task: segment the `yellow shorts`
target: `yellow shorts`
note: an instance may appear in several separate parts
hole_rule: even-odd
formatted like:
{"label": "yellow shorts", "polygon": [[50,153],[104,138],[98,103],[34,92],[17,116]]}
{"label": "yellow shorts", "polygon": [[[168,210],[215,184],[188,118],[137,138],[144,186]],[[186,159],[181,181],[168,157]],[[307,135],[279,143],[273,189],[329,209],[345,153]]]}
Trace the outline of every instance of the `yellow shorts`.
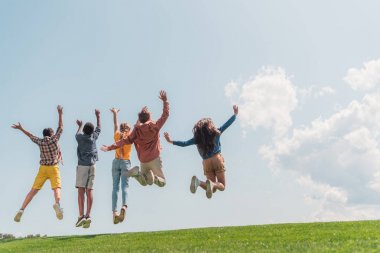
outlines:
{"label": "yellow shorts", "polygon": [[41,165],[39,169],[39,171],[36,177],[32,187],[34,189],[40,190],[48,178],[50,180],[51,186],[52,189],[59,188],[61,188],[61,184],[60,173],[58,165],[48,166]]}

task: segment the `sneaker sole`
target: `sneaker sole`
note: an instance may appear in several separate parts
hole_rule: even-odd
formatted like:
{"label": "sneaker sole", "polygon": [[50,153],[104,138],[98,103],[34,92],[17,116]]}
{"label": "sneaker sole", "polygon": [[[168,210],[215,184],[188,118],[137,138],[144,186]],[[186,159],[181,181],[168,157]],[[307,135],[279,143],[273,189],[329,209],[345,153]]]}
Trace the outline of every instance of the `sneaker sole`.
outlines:
{"label": "sneaker sole", "polygon": [[90,227],[91,221],[92,220],[86,220],[83,225],[83,229],[84,228],[86,229]]}
{"label": "sneaker sole", "polygon": [[63,213],[59,206],[55,205],[53,205],[53,207],[56,213],[56,217],[60,220],[64,219],[63,218]]}
{"label": "sneaker sole", "polygon": [[122,209],[119,216],[118,215],[118,220],[120,223],[124,221],[125,218],[126,208],[124,209],[123,207]]}
{"label": "sneaker sole", "polygon": [[16,222],[20,222],[22,214],[21,212],[21,214],[19,213],[18,212],[14,218],[15,223]]}
{"label": "sneaker sole", "polygon": [[76,227],[82,227],[86,221],[84,220],[80,221],[80,222],[76,224]]}
{"label": "sneaker sole", "polygon": [[195,183],[196,181],[196,176],[193,176],[191,180],[190,189],[191,193],[193,193],[193,195],[196,191]]}
{"label": "sneaker sole", "polygon": [[146,183],[149,185],[153,185],[155,177],[152,171],[151,171],[147,173],[149,174],[147,175],[146,176]]}
{"label": "sneaker sole", "polygon": [[120,220],[119,216],[114,216],[113,220],[113,224],[115,224],[115,225],[119,223],[120,222],[119,218]]}
{"label": "sneaker sole", "polygon": [[206,183],[206,194],[207,198],[211,199],[209,198],[211,198],[213,193],[211,188],[211,184],[210,180],[207,180]]}

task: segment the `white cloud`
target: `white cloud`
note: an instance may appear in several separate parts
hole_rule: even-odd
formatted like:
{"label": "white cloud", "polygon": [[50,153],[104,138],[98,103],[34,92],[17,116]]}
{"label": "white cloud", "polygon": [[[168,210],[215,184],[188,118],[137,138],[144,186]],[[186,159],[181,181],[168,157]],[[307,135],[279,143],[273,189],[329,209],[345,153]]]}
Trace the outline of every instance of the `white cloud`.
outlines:
{"label": "white cloud", "polygon": [[[378,143],[380,136],[380,92],[374,92],[364,95],[361,100],[354,100],[344,107],[332,109],[331,116],[324,118],[317,118],[305,126],[292,128],[292,122],[291,114],[298,104],[297,94],[300,100],[310,98],[317,99],[325,95],[334,94],[335,90],[327,86],[322,87],[312,86],[306,89],[299,89],[293,85],[291,79],[282,68],[265,67],[250,80],[240,85],[236,82],[229,83],[225,88],[226,96],[237,101],[241,108],[240,119],[245,130],[261,127],[273,129],[275,134],[270,144],[260,147],[259,154],[266,161],[273,172],[279,172],[285,170],[292,172],[296,181],[305,192],[304,201],[313,206],[315,211],[309,218],[315,220],[343,220],[380,218],[380,151]],[[350,69],[344,79],[356,90],[370,90],[380,83],[380,60],[365,63],[363,69]]]}
{"label": "white cloud", "polygon": [[360,69],[354,68],[350,68],[344,78],[344,81],[348,83],[351,87],[352,89],[357,90],[365,90],[363,91],[369,90],[380,84],[380,59],[376,60],[374,60],[367,62],[364,63],[364,67]]}
{"label": "white cloud", "polygon": [[275,139],[272,145],[262,146],[260,153],[273,169],[278,170],[284,169],[292,171],[298,175],[298,182],[311,192],[305,196],[305,201],[317,203],[317,211],[313,214],[315,219],[323,220],[334,219],[355,219],[379,217],[379,213],[373,217],[379,209],[380,197],[380,152],[377,139],[380,135],[380,93],[374,93],[365,95],[361,102],[353,101],[347,106],[326,119],[315,119],[308,127],[294,128],[291,136]]}
{"label": "white cloud", "polygon": [[317,98],[322,97],[328,95],[334,94],[335,92],[336,91],[332,88],[328,86],[324,86],[320,88],[317,86],[314,85],[310,87],[305,89],[299,89],[298,92],[299,96],[304,99],[311,98],[309,97]]}
{"label": "white cloud", "polygon": [[236,97],[239,93],[240,92],[240,88],[238,84],[238,83],[232,81],[226,85],[224,91],[225,89],[225,95],[228,97],[232,98]]}
{"label": "white cloud", "polygon": [[292,120],[290,114],[295,108],[297,104],[296,89],[289,77],[282,68],[264,67],[254,78],[248,81],[241,86],[234,82],[230,82],[225,88],[225,95],[233,100],[236,95],[240,108],[239,113],[239,117],[242,124],[243,128],[250,128],[255,129],[259,127],[269,128],[274,130],[276,136],[284,135],[292,124]]}

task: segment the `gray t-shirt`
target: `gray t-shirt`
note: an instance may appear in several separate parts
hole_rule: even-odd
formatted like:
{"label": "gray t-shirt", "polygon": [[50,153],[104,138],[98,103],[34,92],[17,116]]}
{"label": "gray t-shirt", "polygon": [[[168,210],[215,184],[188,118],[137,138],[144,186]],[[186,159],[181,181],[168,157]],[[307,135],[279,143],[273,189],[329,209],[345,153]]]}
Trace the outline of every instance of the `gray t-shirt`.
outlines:
{"label": "gray t-shirt", "polygon": [[90,166],[95,164],[98,159],[98,154],[96,145],[96,141],[101,131],[100,127],[96,127],[96,128],[93,133],[94,134],[89,135],[82,133],[77,133],[76,135],[76,139],[78,143],[77,151],[78,161],[78,165],[86,166]]}

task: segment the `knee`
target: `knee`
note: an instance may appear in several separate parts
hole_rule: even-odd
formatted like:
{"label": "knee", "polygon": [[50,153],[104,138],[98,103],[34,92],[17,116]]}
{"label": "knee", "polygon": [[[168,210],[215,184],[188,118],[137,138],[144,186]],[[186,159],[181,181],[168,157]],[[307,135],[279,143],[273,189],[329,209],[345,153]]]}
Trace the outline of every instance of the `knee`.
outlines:
{"label": "knee", "polygon": [[[220,191],[224,191],[225,189],[224,185],[222,188],[221,186],[218,190]],[[216,189],[215,187],[214,192],[218,189]]]}
{"label": "knee", "polygon": [[33,194],[37,194],[39,190],[40,189],[33,189],[35,188],[31,189],[30,193]]}
{"label": "knee", "polygon": [[118,192],[119,190],[119,184],[114,183],[113,186],[113,191]]}
{"label": "knee", "polygon": [[[219,184],[218,190],[220,191],[224,191],[226,186],[225,185],[224,183],[220,183],[219,181],[218,185]],[[214,192],[216,190],[214,187]]]}
{"label": "knee", "polygon": [[119,192],[119,187],[114,187],[113,189],[113,193],[116,194],[120,193]]}

